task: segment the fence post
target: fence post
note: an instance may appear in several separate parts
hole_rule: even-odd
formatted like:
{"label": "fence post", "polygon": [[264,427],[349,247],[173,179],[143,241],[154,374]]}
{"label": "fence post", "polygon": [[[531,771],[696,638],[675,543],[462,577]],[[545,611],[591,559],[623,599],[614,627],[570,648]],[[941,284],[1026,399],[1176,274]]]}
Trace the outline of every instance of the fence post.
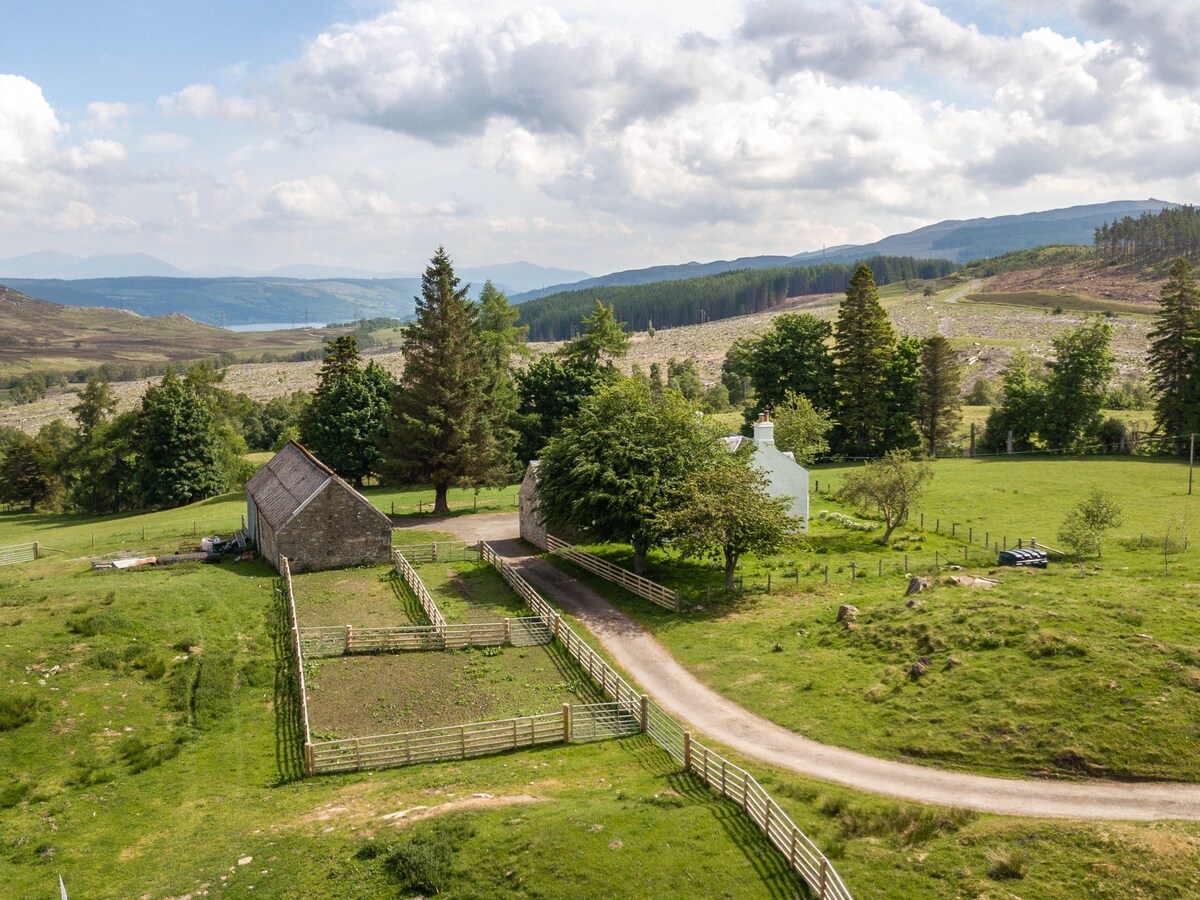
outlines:
{"label": "fence post", "polygon": [[973,543],[973,527],[970,527],[969,530],[968,543]]}
{"label": "fence post", "polygon": [[505,633],[504,639],[506,644],[511,644],[511,619],[508,617],[504,618]]}
{"label": "fence post", "polygon": [[306,775],[311,776],[315,774],[315,766],[313,748],[311,742],[306,742],[304,746],[304,752]]}
{"label": "fence post", "polygon": [[923,530],[924,527],[924,515],[922,512],[920,515],[920,525]]}
{"label": "fence post", "polygon": [[553,630],[555,639],[559,639],[560,635],[561,615],[556,613],[555,616]]}
{"label": "fence post", "polygon": [[935,550],[935,568],[940,568],[940,561],[939,552]]}
{"label": "fence post", "polygon": [[963,548],[964,558],[964,563],[969,563],[969,548],[965,547]]}
{"label": "fence post", "polygon": [[952,537],[957,535],[956,534],[957,522],[952,522]]}
{"label": "fence post", "polygon": [[881,557],[878,561],[878,576],[881,577],[882,575],[882,559]]}
{"label": "fence post", "polygon": [[35,541],[33,546],[34,550],[34,559],[36,560],[40,558],[40,542]]}
{"label": "fence post", "polygon": [[856,564],[853,562],[851,562],[850,565],[852,576],[852,580],[857,577],[856,568]]}
{"label": "fence post", "polygon": [[910,571],[908,563],[908,556],[906,552],[904,555],[904,570],[907,575]]}
{"label": "fence post", "polygon": [[648,696],[643,693],[640,697],[640,717],[641,729],[643,733],[648,732]]}
{"label": "fence post", "polygon": [[828,583],[829,577],[828,564],[825,564],[824,569],[824,579],[825,583]]}
{"label": "fence post", "polygon": [[824,900],[826,893],[827,873],[828,863],[827,859],[823,855],[821,862],[819,893],[820,900]]}
{"label": "fence post", "polygon": [[572,712],[570,703],[563,703],[563,743],[571,743],[572,723]]}
{"label": "fence post", "polygon": [[349,654],[352,648],[353,634],[353,627],[348,623],[345,627],[344,654]]}
{"label": "fence post", "polygon": [[768,571],[767,584],[767,591],[768,595],[771,591],[772,585],[772,573]]}
{"label": "fence post", "polygon": [[990,547],[991,543],[990,540],[990,531],[985,531],[985,539],[984,543],[985,547]]}

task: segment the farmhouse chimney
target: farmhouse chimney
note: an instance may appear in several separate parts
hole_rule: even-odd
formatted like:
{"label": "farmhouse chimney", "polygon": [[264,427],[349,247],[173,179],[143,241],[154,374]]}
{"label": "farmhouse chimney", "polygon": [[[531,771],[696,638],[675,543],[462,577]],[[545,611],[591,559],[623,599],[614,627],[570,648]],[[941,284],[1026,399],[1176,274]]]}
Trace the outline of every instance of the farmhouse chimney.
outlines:
{"label": "farmhouse chimney", "polygon": [[769,412],[762,412],[753,427],[753,436],[756,446],[774,446],[774,425],[770,420]]}

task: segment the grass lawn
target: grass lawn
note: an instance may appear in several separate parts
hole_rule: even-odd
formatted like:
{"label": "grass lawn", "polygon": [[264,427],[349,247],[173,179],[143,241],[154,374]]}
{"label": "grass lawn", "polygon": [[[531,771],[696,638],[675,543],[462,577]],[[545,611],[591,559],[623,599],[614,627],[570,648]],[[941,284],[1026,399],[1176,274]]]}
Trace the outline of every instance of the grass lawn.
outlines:
{"label": "grass lawn", "polygon": [[[271,636],[267,630],[274,577],[261,563],[92,574],[85,559],[57,556],[0,570],[0,694],[5,712],[29,710],[33,720],[0,732],[0,881],[9,897],[51,896],[61,872],[73,897],[179,896],[200,891],[250,897],[346,897],[430,894],[412,883],[414,857],[429,858],[442,895],[451,898],[609,896],[791,898],[800,885],[737,809],[700,788],[645,738],[541,749],[467,761],[297,781],[281,778]],[[1089,823],[993,818],[892,802],[753,766],[801,826],[827,850],[855,895],[895,898],[1021,895],[1029,898],[1180,896],[1198,891],[1200,825]],[[217,505],[115,520],[111,525],[68,520],[61,534],[48,519],[38,524],[49,545],[80,548],[92,526],[104,542],[133,529],[230,513]],[[0,531],[22,532],[28,519],[0,514]]]}
{"label": "grass lawn", "polygon": [[[395,517],[417,518],[423,515],[431,515],[435,499],[434,488],[415,487],[368,486],[362,489],[362,493],[384,512]],[[489,512],[504,512],[517,511],[518,484],[501,488],[482,488],[477,495],[473,488],[451,488],[448,493],[448,504],[453,515]]]}
{"label": "grass lawn", "polygon": [[[651,577],[683,589],[685,601],[705,607],[675,616],[589,577],[649,629],[700,679],[741,704],[815,739],[883,756],[994,774],[1200,780],[1200,547],[1180,543],[1194,501],[1186,495],[1186,465],[1130,458],[1069,460],[1055,458],[1014,461],[953,460],[935,463],[936,475],[921,506],[927,523],[959,521],[959,535],[974,527],[977,542],[985,531],[1053,540],[1062,516],[1095,485],[1120,495],[1128,515],[1098,560],[1089,560],[1085,569],[1061,562],[1044,571],[993,569],[977,544],[968,570],[1003,580],[995,589],[938,584],[907,607],[899,557],[925,558],[931,546],[941,546],[943,557],[965,543],[913,527],[899,530],[893,540],[908,550],[883,550],[866,533],[841,531],[819,521],[797,549],[770,559],[745,561],[747,595],[737,599],[705,601],[697,587],[719,577],[712,567],[657,554]],[[858,607],[852,628],[835,621],[841,603]],[[845,468],[821,468],[813,475],[836,486]],[[1169,523],[1179,550],[1163,558],[1162,538]],[[926,675],[913,678],[911,665],[923,656],[931,662]],[[839,508],[823,494],[813,499],[813,510]],[[830,565],[830,584],[809,570]],[[766,571],[774,571],[772,594],[763,593]],[[862,577],[850,578],[849,563],[856,559]],[[877,559],[894,561],[877,576]],[[802,571],[798,589],[790,574]]]}

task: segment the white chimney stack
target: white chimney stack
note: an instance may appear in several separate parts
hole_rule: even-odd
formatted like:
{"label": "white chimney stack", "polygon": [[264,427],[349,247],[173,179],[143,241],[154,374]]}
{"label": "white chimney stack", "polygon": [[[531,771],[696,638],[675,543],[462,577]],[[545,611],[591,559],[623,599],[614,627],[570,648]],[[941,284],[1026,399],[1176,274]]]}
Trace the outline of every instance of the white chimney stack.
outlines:
{"label": "white chimney stack", "polygon": [[774,424],[770,421],[769,414],[765,412],[760,414],[753,427],[753,438],[757,446],[768,446],[773,447],[775,443],[774,438]]}

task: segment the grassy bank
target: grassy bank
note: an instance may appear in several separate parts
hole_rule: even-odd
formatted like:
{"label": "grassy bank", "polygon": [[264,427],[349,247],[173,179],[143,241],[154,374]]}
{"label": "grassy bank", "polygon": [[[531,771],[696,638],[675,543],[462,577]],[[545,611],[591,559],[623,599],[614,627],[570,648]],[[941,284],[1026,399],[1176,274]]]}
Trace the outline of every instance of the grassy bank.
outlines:
{"label": "grassy bank", "polygon": [[[890,549],[875,544],[871,536],[814,520],[811,533],[783,555],[743,562],[746,595],[727,599],[699,591],[720,577],[714,566],[655,554],[650,577],[683,590],[691,610],[674,616],[591,577],[587,578],[653,632],[700,680],[746,707],[815,739],[890,758],[1002,775],[1092,776],[1200,781],[1200,660],[1197,574],[1200,550],[1190,538],[1183,549],[1193,499],[1186,496],[1186,467],[1175,463],[1123,458],[1071,460],[1053,459],[998,462],[958,460],[939,462],[922,508],[927,525],[957,523],[957,539],[912,525],[897,532]],[[1081,567],[1059,561],[1045,571],[995,569],[982,536],[1037,536],[1050,543],[1065,512],[1095,485],[1118,494],[1128,515],[1098,559]],[[964,571],[998,578],[995,588],[938,583],[906,605],[904,568],[925,570],[932,554],[963,566],[963,548],[972,560]],[[813,475],[835,489],[845,468],[823,468]],[[859,516],[822,493],[811,506]],[[842,604],[858,608],[850,622],[836,621]],[[597,548],[618,561],[628,561],[627,549]],[[1162,552],[1166,528],[1172,528],[1168,554]],[[913,674],[917,660],[925,660],[925,673]],[[772,572],[772,592],[766,594],[766,573]],[[973,530],[977,544],[964,541]]]}

